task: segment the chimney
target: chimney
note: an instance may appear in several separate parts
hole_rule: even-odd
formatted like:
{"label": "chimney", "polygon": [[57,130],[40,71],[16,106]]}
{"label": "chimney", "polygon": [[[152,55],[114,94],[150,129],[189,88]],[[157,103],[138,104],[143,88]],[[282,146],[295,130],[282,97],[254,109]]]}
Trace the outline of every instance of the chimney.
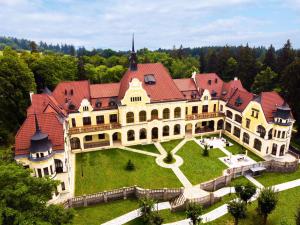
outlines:
{"label": "chimney", "polygon": [[30,91],[29,93],[30,97],[31,104],[32,102],[32,97],[34,93],[34,92]]}
{"label": "chimney", "polygon": [[238,77],[234,77],[235,82],[237,79],[238,81]]}

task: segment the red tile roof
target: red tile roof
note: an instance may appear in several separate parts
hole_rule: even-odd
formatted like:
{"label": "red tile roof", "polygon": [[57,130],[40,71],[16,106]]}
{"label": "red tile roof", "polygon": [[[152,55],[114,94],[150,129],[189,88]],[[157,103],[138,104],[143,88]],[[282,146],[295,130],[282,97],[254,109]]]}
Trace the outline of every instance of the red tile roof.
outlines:
{"label": "red tile roof", "polygon": [[[61,121],[60,121],[55,113],[39,113],[41,114],[36,114],[39,125],[42,132],[48,134],[53,146],[53,150],[64,150],[64,142],[63,125]],[[15,155],[20,155],[29,153],[30,142],[31,138],[35,133],[36,130],[35,125],[35,114],[29,114],[16,135],[15,150]]]}
{"label": "red tile roof", "polygon": [[[241,89],[236,89],[233,94],[228,101],[227,105],[232,108],[238,111],[242,112],[253,99],[255,95],[247,91],[239,90]],[[237,104],[237,103],[239,100],[241,104]]]}
{"label": "red tile roof", "polygon": [[[134,78],[139,79],[142,83],[144,89],[145,89],[151,100],[151,102],[165,101],[182,100],[184,99],[184,97],[175,84],[169,73],[165,67],[160,63],[151,63],[147,64],[138,64],[136,71],[127,70],[120,82],[119,101],[123,98],[129,86],[129,82]],[[153,74],[156,80],[156,83],[152,85],[145,84],[144,79],[144,75],[148,74]]]}
{"label": "red tile roof", "polygon": [[276,111],[276,110],[278,106],[282,106],[284,104],[284,100],[277,92],[273,91],[271,92],[262,92],[259,97],[258,101],[260,102],[265,116],[267,121],[270,122],[273,120],[273,112]]}
{"label": "red tile roof", "polygon": [[204,74],[196,74],[195,76],[195,80],[196,84],[199,89],[200,95],[202,95],[202,94],[205,89],[212,93],[213,91],[216,92],[216,97],[218,97],[221,95],[223,84],[224,83],[217,74],[213,73],[208,73]]}
{"label": "red tile roof", "polygon": [[192,78],[185,78],[181,79],[173,79],[173,80],[178,88],[181,92],[185,98],[185,99],[190,100],[192,100],[192,94],[195,94],[196,98],[195,96],[194,100],[199,100],[200,96],[194,81]]}
{"label": "red tile roof", "polygon": [[118,96],[120,87],[120,83],[107,83],[103,84],[94,84],[90,85],[90,90],[91,98],[100,98],[111,97]]}
{"label": "red tile roof", "polygon": [[232,96],[237,89],[239,89],[239,90],[247,92],[247,91],[242,85],[240,80],[234,80],[230,81],[226,83],[224,82],[222,89],[222,94],[221,98],[226,101]]}
{"label": "red tile roof", "polygon": [[67,100],[73,104],[74,104],[76,109],[78,109],[80,105],[82,100],[85,98],[90,99],[90,86],[88,81],[72,81],[70,82],[63,82],[59,83],[53,92],[53,97],[56,99],[60,106],[61,106],[66,110],[68,110],[68,105],[65,100]]}

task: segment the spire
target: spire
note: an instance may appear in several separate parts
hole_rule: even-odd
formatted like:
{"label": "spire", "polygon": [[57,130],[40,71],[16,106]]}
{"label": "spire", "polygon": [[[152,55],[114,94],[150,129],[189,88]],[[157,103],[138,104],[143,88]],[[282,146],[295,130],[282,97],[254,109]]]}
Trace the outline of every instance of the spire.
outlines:
{"label": "spire", "polygon": [[134,43],[134,34],[133,32],[132,41],[132,49],[131,54],[129,58],[130,66],[130,70],[132,71],[136,71],[137,69],[137,57],[135,52]]}
{"label": "spire", "polygon": [[37,118],[36,113],[34,114],[35,116],[35,120],[36,132],[40,131],[40,129]]}

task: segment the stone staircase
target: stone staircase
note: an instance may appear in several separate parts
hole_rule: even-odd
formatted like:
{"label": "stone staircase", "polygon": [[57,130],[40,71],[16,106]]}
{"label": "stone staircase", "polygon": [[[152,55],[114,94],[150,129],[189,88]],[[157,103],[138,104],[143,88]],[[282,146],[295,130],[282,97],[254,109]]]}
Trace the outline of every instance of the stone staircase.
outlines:
{"label": "stone staircase", "polygon": [[176,211],[184,209],[186,201],[187,200],[185,196],[183,195],[185,194],[181,194],[181,195],[174,199],[171,203],[171,209],[172,211]]}

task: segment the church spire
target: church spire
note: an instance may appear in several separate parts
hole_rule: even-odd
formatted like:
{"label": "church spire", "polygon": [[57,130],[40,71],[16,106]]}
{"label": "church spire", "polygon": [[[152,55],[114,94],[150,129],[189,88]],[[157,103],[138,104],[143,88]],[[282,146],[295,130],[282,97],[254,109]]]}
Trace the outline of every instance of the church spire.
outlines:
{"label": "church spire", "polygon": [[132,40],[132,49],[131,54],[129,58],[130,66],[130,70],[133,71],[137,70],[137,57],[135,52],[134,43],[134,35],[133,33]]}

